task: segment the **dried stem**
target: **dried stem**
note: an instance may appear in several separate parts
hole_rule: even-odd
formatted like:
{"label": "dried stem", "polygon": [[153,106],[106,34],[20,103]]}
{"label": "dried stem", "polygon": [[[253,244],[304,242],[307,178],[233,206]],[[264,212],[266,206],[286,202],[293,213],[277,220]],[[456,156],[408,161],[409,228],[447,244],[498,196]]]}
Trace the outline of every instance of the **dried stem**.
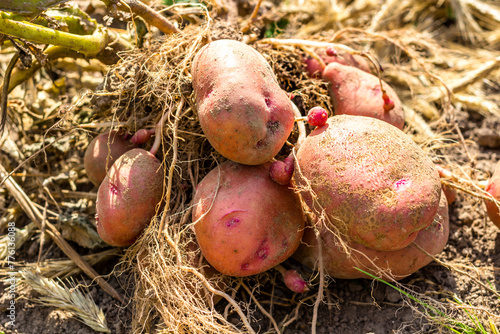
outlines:
{"label": "dried stem", "polygon": [[[135,0],[124,0],[119,2],[119,7],[124,7],[129,9],[132,13],[137,15],[141,17],[148,23],[156,27],[165,34],[180,33],[181,31],[167,20],[166,18],[152,9],[147,5],[139,1]],[[106,1],[102,1],[108,5],[112,1],[108,0]]]}
{"label": "dried stem", "polygon": [[241,30],[242,33],[246,33],[250,28],[253,21],[254,21],[258,14],[262,1],[263,0],[258,0],[258,1],[251,15],[246,24]]}
{"label": "dried stem", "polygon": [[170,110],[165,113],[162,116],[159,122],[156,124],[154,133],[156,134],[154,142],[149,152],[154,155],[156,155],[160,147],[161,142],[162,140],[163,128],[166,120],[169,116],[170,114]]}
{"label": "dried stem", "polygon": [[[94,280],[109,294],[114,298],[125,304],[125,301],[122,296],[101,277],[69,244],[62,236],[55,226],[46,220],[47,233],[64,253],[81,268],[84,273]],[[36,224],[38,228],[42,227],[42,223],[43,216],[37,208],[32,204],[30,199],[18,184],[10,177],[5,180],[4,184],[11,194],[17,201],[29,218]],[[8,174],[4,167],[0,164],[0,174],[5,178]]]}
{"label": "dried stem", "polygon": [[12,57],[5,71],[4,76],[2,90],[2,94],[0,97],[1,100],[0,105],[0,134],[3,132],[5,125],[7,117],[8,91],[11,74],[13,70],[15,65],[19,58],[19,52],[16,52]]}
{"label": "dried stem", "polygon": [[324,48],[331,47],[335,49],[341,50],[350,54],[357,55],[362,55],[363,52],[355,50],[345,45],[336,43],[325,42],[304,40],[300,39],[284,39],[269,38],[263,39],[256,43],[263,44],[270,44],[280,46],[288,46],[303,47]]}

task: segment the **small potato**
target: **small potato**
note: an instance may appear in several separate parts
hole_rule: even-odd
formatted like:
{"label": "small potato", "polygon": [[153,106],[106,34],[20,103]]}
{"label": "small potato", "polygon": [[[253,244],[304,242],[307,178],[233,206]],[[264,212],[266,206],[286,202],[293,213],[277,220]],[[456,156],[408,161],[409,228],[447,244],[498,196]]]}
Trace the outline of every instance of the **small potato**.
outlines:
{"label": "small potato", "polygon": [[257,165],[270,161],[280,150],[290,134],[294,124],[294,117],[292,104],[287,95],[280,87],[271,68],[261,54],[251,47],[243,43],[231,40],[219,40],[210,43],[201,49],[194,58],[191,70],[199,120],[204,133],[211,144],[221,155],[235,162],[250,165]]}
{"label": "small potato", "polygon": [[[487,185],[485,189],[488,193],[492,195],[496,200],[500,201],[500,162],[498,162],[492,176],[488,181]],[[498,206],[493,202],[485,200],[485,204],[487,209],[488,216],[495,225],[500,228],[500,212]]]}
{"label": "small potato", "polygon": [[157,210],[158,204],[162,201],[164,173],[159,160],[152,154],[145,150],[136,148],[125,153],[115,161],[99,188],[96,207],[97,230],[102,240],[111,245],[119,247],[131,245],[150,222]]}
{"label": "small potato", "polygon": [[[337,63],[348,66],[352,66],[360,69],[370,74],[370,66],[367,60],[362,56],[356,55],[352,55],[346,52],[342,52],[332,53],[330,49],[319,49],[321,50],[316,50],[316,54],[321,57],[325,64],[327,65],[331,63]],[[317,60],[311,57],[304,58],[304,62],[308,75],[312,78],[321,78],[324,69]]]}
{"label": "small potato", "polygon": [[331,63],[325,69],[323,73],[323,79],[329,82],[329,90],[334,110],[336,115],[355,115],[371,117],[379,119],[391,124],[400,129],[404,128],[404,113],[401,102],[395,91],[386,83],[382,82],[387,95],[383,96],[378,77],[354,67],[342,65],[338,63]]}
{"label": "small potato", "polygon": [[404,248],[414,241],[418,232],[431,224],[438,209],[441,191],[440,178],[435,166],[426,153],[405,134],[397,128],[377,119],[359,116],[342,115],[329,118],[327,124],[317,128],[304,140],[297,153],[295,177],[299,189],[303,189],[302,194],[309,207],[319,216],[323,211],[327,214],[329,224],[337,226],[342,232],[355,242],[372,249],[390,251]]}
{"label": "small potato", "polygon": [[242,277],[261,273],[277,265],[289,257],[297,248],[303,233],[304,219],[300,202],[294,191],[273,181],[269,175],[269,164],[257,166],[247,166],[228,161],[209,173],[198,186],[195,193],[192,217],[197,241],[204,256],[211,265],[223,274]]}
{"label": "small potato", "polygon": [[133,143],[126,139],[126,134],[113,130],[113,131],[100,134],[93,139],[87,148],[84,157],[84,167],[90,181],[98,187],[104,179],[109,168],[113,165],[114,161],[124,153],[136,147]]}
{"label": "small potato", "polygon": [[[345,279],[372,278],[356,269],[356,267],[387,280],[391,278],[399,280],[404,278],[431,262],[432,258],[423,252],[419,247],[435,257],[444,249],[449,237],[449,225],[448,206],[446,198],[443,193],[440,202],[439,209],[431,225],[420,231],[412,244],[400,250],[386,252],[373,250],[352,242],[342,240],[349,249],[349,254],[341,245],[341,240],[328,229],[320,227],[322,247],[323,262],[326,273],[331,277]],[[318,257],[317,239],[312,228],[307,228],[304,233],[303,242],[293,257],[311,268],[317,267]]]}

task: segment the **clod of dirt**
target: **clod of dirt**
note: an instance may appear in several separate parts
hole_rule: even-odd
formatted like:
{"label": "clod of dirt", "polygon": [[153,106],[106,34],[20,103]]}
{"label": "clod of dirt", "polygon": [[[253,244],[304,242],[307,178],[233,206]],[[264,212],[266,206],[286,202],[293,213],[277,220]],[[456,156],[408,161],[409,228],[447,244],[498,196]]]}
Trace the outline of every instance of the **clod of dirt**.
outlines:
{"label": "clod of dirt", "polygon": [[477,143],[481,146],[491,148],[496,148],[500,147],[500,118],[496,117],[489,117],[484,120],[481,128],[477,129],[476,133],[477,139]]}

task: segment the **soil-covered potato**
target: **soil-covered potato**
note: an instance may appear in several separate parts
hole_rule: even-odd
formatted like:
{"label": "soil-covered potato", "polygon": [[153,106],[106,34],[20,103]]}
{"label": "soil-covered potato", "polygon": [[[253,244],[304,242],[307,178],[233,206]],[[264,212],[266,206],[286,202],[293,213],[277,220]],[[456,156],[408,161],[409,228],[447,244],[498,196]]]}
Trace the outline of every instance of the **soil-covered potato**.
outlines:
{"label": "soil-covered potato", "polygon": [[[500,201],[500,161],[496,165],[494,172],[488,182],[485,190],[492,195],[495,199]],[[500,228],[500,212],[498,206],[493,202],[489,201],[485,201],[486,206],[488,215],[491,220],[494,224]]]}
{"label": "soil-covered potato", "polygon": [[[402,249],[394,251],[379,251],[367,248],[359,244],[342,239],[342,241],[330,230],[319,224],[322,247],[323,263],[325,271],[331,277],[344,279],[371,278],[355,268],[357,267],[374,275],[386,279],[393,278],[398,280],[408,276],[433,261],[425,252],[434,256],[438,255],[444,248],[448,240],[449,234],[449,225],[448,206],[446,198],[442,193],[438,211],[431,225],[419,232],[413,243]],[[312,228],[306,228],[303,238],[303,242],[293,257],[311,268],[317,267],[318,255],[317,239]],[[425,251],[420,250],[419,247]]]}
{"label": "soil-covered potato", "polygon": [[286,260],[297,248],[302,236],[305,221],[299,199],[292,189],[274,182],[269,175],[269,165],[249,166],[227,161],[209,173],[197,187],[192,215],[196,237],[202,253],[210,264],[221,273],[232,276],[248,276],[263,272]]}
{"label": "soil-covered potato", "polygon": [[88,146],[85,152],[84,159],[84,167],[90,181],[97,186],[99,186],[106,176],[106,173],[117,159],[124,153],[136,147],[133,143],[126,139],[126,134],[114,130],[113,131],[100,134],[93,139]]}
{"label": "soil-covered potato", "polygon": [[249,165],[259,165],[272,159],[280,150],[291,132],[294,122],[293,107],[287,95],[280,87],[271,68],[261,54],[251,47],[243,43],[232,40],[219,40],[210,43],[201,49],[194,58],[191,70],[199,120],[204,133],[211,144],[220,154],[233,161]]}
{"label": "soil-covered potato", "polygon": [[395,91],[386,83],[382,81],[388,100],[384,100],[383,94],[380,85],[380,81],[378,77],[355,67],[343,65],[338,63],[332,63],[327,66],[323,72],[323,79],[329,82],[329,91],[334,109],[335,115],[356,115],[377,118],[395,126],[400,129],[403,129],[405,120],[401,102]]}
{"label": "soil-covered potato", "polygon": [[162,198],[163,190],[164,173],[159,160],[152,154],[145,150],[136,148],[125,153],[116,160],[99,188],[96,207],[97,230],[101,238],[107,243],[114,246],[127,246],[133,243],[152,219]]}
{"label": "soil-covered potato", "polygon": [[397,250],[405,247],[415,240],[418,232],[431,224],[438,209],[441,192],[441,185],[439,175],[433,163],[426,153],[405,134],[397,128],[377,119],[359,116],[342,115],[331,117],[324,126],[316,128],[303,142],[297,154],[296,180],[309,207],[319,216],[324,211],[328,218],[328,223],[336,226],[353,241],[369,248],[385,251]]}

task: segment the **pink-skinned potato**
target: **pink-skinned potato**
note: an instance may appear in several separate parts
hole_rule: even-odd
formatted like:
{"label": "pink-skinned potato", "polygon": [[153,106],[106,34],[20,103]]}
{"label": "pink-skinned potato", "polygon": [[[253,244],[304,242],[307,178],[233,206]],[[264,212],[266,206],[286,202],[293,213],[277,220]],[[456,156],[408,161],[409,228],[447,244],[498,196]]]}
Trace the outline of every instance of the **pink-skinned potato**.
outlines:
{"label": "pink-skinned potato", "polygon": [[201,127],[210,144],[222,155],[228,159],[240,163],[250,165],[257,165],[270,161],[280,150],[290,134],[294,124],[294,116],[292,104],[288,96],[280,87],[271,68],[261,54],[251,47],[243,43],[231,40],[217,40],[203,47],[194,58],[191,69],[193,86],[196,98],[196,106]]}
{"label": "pink-skinned potato", "polygon": [[[425,252],[436,257],[444,248],[448,240],[449,234],[449,225],[448,206],[446,198],[443,193],[440,202],[439,209],[431,225],[420,231],[412,244],[400,250],[386,252],[374,250],[344,239],[340,240],[332,231],[323,227],[319,224],[322,247],[323,262],[325,271],[329,276],[342,279],[371,278],[371,277],[359,271],[356,267],[380,278],[388,280],[392,278],[398,280],[405,278],[433,261]],[[293,257],[305,265],[314,268],[318,266],[318,253],[317,240],[312,228],[307,228],[304,233],[303,242]]]}
{"label": "pink-skinned potato", "polygon": [[136,147],[133,143],[126,139],[126,134],[115,130],[100,134],[93,139],[88,146],[85,152],[84,159],[84,167],[90,181],[98,187],[104,179],[107,171],[113,165],[114,161],[124,153]]}
{"label": "pink-skinned potato", "polygon": [[356,115],[377,118],[395,126],[400,129],[403,129],[405,120],[401,102],[395,91],[386,83],[382,81],[385,90],[388,96],[384,97],[380,86],[380,82],[378,77],[351,66],[347,66],[337,63],[332,63],[327,66],[323,72],[323,79],[329,83],[329,91],[333,107],[336,115]]}
{"label": "pink-skinned potato", "polygon": [[[492,197],[498,201],[500,201],[500,161],[496,165],[494,172],[489,180],[485,189]],[[498,207],[495,202],[485,200],[485,204],[487,209],[487,213],[492,222],[498,227],[500,228],[500,212]]]}
{"label": "pink-skinned potato", "polygon": [[275,183],[269,175],[269,164],[254,166],[243,165],[227,161],[206,175],[197,187],[193,203],[192,217],[196,239],[205,258],[217,270],[226,275],[240,277],[258,274],[270,269],[287,259],[297,248],[303,233],[305,221],[299,199],[291,188]]}
{"label": "pink-skinned potato", "polygon": [[[316,54],[324,61],[325,65],[332,63],[339,63],[343,65],[356,67],[370,74],[370,66],[366,59],[362,56],[356,55],[352,55],[346,52],[338,52],[337,54],[331,55],[327,54],[326,49],[321,49],[316,51]],[[309,77],[314,78],[321,78],[324,69],[317,60],[311,57],[306,57],[304,61]]]}
{"label": "pink-skinned potato", "polygon": [[102,240],[110,245],[120,247],[131,245],[137,239],[156,213],[162,198],[163,190],[164,173],[159,160],[152,154],[145,150],[137,148],[129,151],[120,156],[111,167],[108,174],[100,185],[97,196],[96,210],[97,230]]}
{"label": "pink-skinned potato", "polygon": [[324,211],[330,224],[334,225],[355,242],[375,250],[390,251],[404,248],[414,241],[418,232],[431,224],[438,209],[441,192],[441,182],[435,166],[427,154],[402,131],[380,120],[367,117],[342,115],[330,117],[325,125],[317,128],[304,140],[297,153],[295,179],[304,199],[313,212],[319,215]]}

